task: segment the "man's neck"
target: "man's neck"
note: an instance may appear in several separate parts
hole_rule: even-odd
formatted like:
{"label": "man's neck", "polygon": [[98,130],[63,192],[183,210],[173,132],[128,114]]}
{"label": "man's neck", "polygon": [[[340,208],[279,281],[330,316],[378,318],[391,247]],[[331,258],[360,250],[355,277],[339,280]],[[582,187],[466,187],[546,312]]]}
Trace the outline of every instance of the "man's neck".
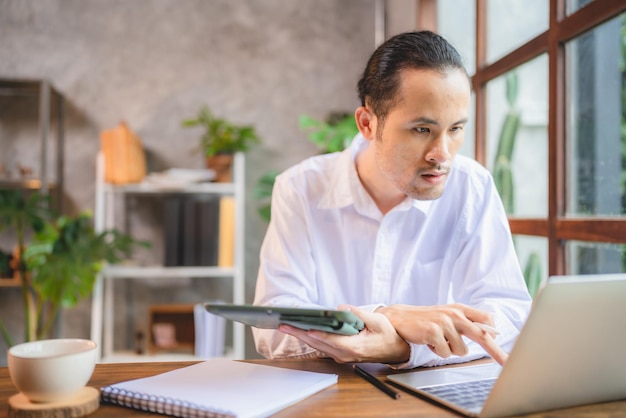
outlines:
{"label": "man's neck", "polygon": [[384,215],[406,199],[406,195],[397,189],[392,183],[388,181],[381,175],[375,160],[374,151],[374,147],[369,145],[355,156],[355,165],[358,177],[362,185],[377,206],[380,212]]}

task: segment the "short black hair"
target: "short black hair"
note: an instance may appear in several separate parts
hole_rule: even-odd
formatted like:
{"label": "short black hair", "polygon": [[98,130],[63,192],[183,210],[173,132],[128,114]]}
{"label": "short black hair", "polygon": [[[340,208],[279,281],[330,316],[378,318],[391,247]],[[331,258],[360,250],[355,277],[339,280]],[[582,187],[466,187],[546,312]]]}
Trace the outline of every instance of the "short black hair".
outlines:
{"label": "short black hair", "polygon": [[384,120],[389,110],[396,102],[401,72],[406,69],[429,69],[444,72],[457,68],[467,74],[460,55],[456,49],[441,36],[429,31],[416,31],[403,33],[393,36],[378,47],[369,59],[361,79],[358,83],[358,91],[362,106],[369,105],[376,116]]}

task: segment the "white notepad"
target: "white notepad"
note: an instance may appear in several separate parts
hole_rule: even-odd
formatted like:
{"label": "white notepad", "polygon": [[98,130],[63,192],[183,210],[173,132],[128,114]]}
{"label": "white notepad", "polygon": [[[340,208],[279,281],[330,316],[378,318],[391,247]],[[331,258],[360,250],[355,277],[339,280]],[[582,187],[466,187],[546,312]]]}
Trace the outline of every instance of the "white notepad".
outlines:
{"label": "white notepad", "polygon": [[180,417],[207,417],[222,416],[245,417],[265,417],[277,412],[336,383],[338,378],[336,374],[330,374],[302,371],[217,358],[154,376],[127,381],[101,388],[101,397],[104,402],[116,404],[122,406]]}

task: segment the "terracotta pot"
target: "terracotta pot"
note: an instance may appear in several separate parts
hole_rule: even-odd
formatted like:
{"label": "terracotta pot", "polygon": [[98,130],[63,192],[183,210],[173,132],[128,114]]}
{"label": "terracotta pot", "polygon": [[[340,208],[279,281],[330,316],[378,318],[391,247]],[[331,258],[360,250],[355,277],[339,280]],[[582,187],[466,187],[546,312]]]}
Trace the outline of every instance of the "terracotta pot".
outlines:
{"label": "terracotta pot", "polygon": [[214,170],[216,174],[215,182],[232,182],[232,172],[233,154],[218,154],[206,158],[206,164],[208,168]]}

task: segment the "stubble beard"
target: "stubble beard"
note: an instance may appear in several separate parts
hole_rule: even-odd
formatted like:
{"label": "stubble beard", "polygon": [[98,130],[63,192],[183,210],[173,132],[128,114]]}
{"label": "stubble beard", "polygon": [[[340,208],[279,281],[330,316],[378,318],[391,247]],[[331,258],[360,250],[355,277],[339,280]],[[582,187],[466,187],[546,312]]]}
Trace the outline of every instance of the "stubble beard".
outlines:
{"label": "stubble beard", "polygon": [[[450,170],[449,167],[443,167],[439,164],[431,165],[430,167],[417,169],[409,182],[402,182],[393,170],[393,167],[384,166],[378,163],[379,170],[391,181],[398,190],[410,198],[416,200],[435,200],[440,198],[443,194],[448,175]],[[423,181],[422,174],[429,171],[445,171],[446,178],[442,184],[433,186],[420,186],[419,184]],[[380,157],[381,150],[383,146],[382,129],[377,129],[376,138],[378,142],[377,153]],[[378,162],[383,159],[377,158]]]}

